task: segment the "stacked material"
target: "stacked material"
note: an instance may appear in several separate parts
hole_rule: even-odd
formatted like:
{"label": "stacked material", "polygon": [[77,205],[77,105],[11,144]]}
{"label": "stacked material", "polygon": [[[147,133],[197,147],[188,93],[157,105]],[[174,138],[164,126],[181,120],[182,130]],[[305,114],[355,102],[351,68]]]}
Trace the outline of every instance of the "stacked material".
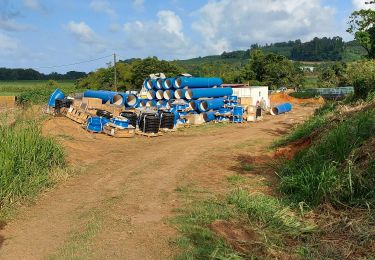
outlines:
{"label": "stacked material", "polygon": [[217,120],[222,121],[228,121],[232,114],[233,106],[237,104],[237,97],[232,96],[233,92],[232,88],[228,87],[222,87],[222,80],[219,78],[198,78],[181,76],[183,77],[168,78],[146,79],[144,82],[144,88],[147,89],[147,100],[140,100],[140,107],[155,107],[160,110],[175,113],[175,125],[184,124],[188,122],[187,117],[194,115],[199,116],[202,114],[206,122]]}

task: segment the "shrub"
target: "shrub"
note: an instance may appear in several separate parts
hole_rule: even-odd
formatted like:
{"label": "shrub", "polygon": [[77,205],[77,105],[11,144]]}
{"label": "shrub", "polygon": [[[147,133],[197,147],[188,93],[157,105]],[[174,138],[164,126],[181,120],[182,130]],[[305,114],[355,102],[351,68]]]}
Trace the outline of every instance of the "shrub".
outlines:
{"label": "shrub", "polygon": [[369,93],[375,91],[375,60],[369,60],[367,61],[362,61],[352,64],[349,68],[349,77],[354,87],[355,91],[355,96],[358,98],[366,99]]}

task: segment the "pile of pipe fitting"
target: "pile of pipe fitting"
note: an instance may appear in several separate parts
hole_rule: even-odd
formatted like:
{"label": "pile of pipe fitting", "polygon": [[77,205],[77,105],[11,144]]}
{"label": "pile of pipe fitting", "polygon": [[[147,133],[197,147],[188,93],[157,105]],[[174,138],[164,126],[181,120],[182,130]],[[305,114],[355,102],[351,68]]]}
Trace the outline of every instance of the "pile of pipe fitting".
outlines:
{"label": "pile of pipe fitting", "polygon": [[228,87],[222,87],[222,80],[219,78],[199,78],[193,77],[182,76],[173,78],[149,78],[145,80],[143,86],[147,91],[147,98],[139,101],[139,107],[150,108],[154,107],[159,110],[171,112],[175,114],[175,125],[177,125],[189,123],[189,115],[194,115],[201,116],[205,122],[216,121],[223,122],[225,121],[239,123],[243,122],[243,115],[244,111],[243,107],[238,105],[238,98],[234,96],[232,88]]}

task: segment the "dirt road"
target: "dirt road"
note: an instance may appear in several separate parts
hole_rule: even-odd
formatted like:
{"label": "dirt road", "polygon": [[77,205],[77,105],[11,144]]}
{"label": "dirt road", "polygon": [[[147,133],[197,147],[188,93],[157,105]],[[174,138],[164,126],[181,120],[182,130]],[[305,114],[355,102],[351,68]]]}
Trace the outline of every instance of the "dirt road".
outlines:
{"label": "dirt road", "polygon": [[152,139],[137,137],[133,139],[116,139],[103,135],[91,135],[71,121],[64,118],[53,118],[44,125],[44,132],[55,136],[60,139],[66,148],[68,161],[79,173],[56,187],[42,194],[33,206],[22,208],[15,218],[0,233],[4,240],[0,249],[0,259],[28,259],[59,258],[122,259],[169,259],[176,253],[170,242],[178,233],[169,221],[176,209],[183,207],[185,202],[180,199],[177,190],[187,185],[194,185],[217,192],[225,192],[228,187],[226,177],[234,173],[237,155],[264,156],[267,152],[267,148],[275,138],[312,113],[313,107],[297,106],[291,114],[274,117],[267,117],[264,122],[240,125],[209,125],[187,129]]}

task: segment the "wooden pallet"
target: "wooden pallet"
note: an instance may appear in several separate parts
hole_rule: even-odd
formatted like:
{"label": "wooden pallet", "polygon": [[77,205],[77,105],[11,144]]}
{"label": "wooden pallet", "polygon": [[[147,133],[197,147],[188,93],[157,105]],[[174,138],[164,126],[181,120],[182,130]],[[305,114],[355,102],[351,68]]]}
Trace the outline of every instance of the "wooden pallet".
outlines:
{"label": "wooden pallet", "polygon": [[177,132],[177,129],[175,128],[173,129],[163,128],[159,130],[164,133]]}
{"label": "wooden pallet", "polygon": [[110,124],[109,124],[105,126],[104,125],[103,131],[105,134],[118,138],[133,138],[135,135],[135,129],[134,127],[130,128],[122,129],[114,126]]}
{"label": "wooden pallet", "polygon": [[145,133],[138,130],[135,132],[135,134],[151,138],[152,137],[156,137],[163,136],[163,134],[159,132],[160,133]]}
{"label": "wooden pallet", "polygon": [[68,109],[65,116],[70,119],[80,124],[85,124],[90,116],[91,115],[86,112],[72,107]]}

